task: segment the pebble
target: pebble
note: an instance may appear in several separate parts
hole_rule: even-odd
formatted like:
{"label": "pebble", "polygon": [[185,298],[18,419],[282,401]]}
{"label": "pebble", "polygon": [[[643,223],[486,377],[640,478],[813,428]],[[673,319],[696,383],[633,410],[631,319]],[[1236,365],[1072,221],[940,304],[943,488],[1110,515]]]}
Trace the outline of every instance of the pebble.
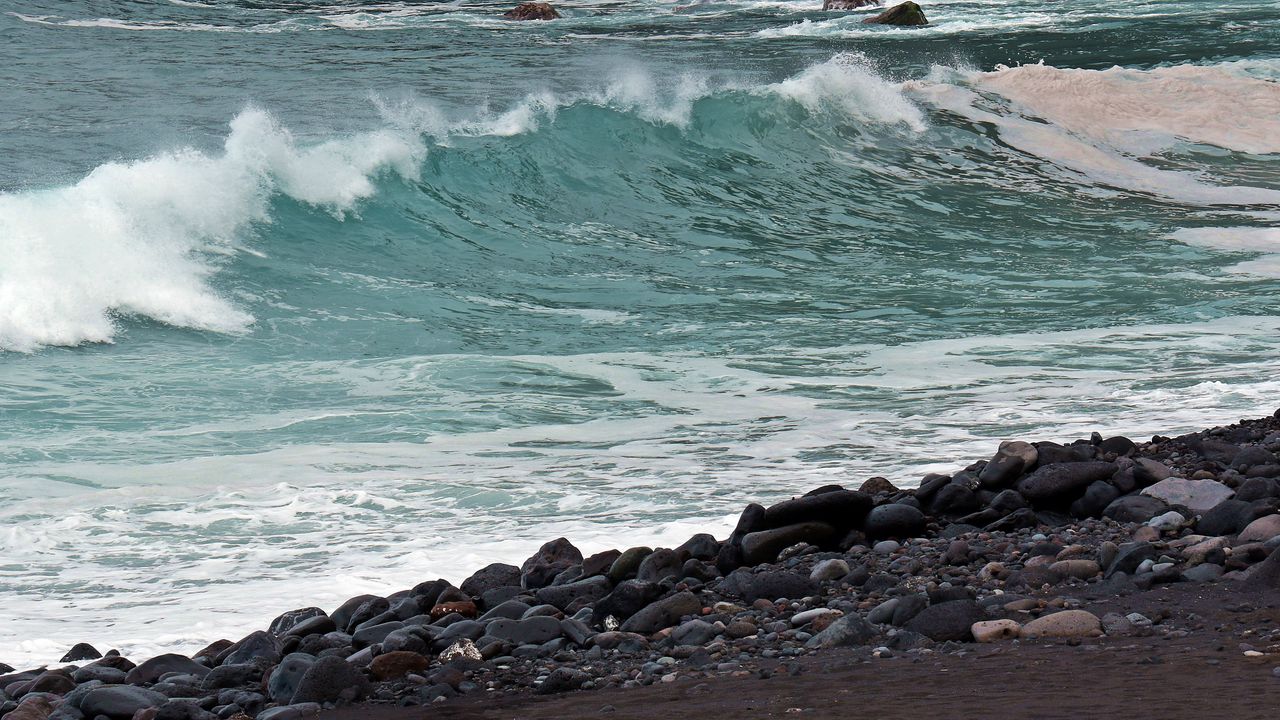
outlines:
{"label": "pebble", "polygon": [[818,563],[813,569],[810,574],[810,579],[816,582],[821,582],[835,580],[844,577],[849,574],[850,570],[848,563],[840,558],[833,558]]}
{"label": "pebble", "polygon": [[882,555],[889,555],[901,549],[901,544],[893,540],[883,540],[875,544],[872,549],[875,552]]}

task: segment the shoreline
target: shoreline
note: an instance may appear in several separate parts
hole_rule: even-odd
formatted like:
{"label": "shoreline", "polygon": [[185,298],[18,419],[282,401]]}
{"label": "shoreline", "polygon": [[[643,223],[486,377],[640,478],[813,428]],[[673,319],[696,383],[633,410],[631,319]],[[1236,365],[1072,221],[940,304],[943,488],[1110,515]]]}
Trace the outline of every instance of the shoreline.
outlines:
{"label": "shoreline", "polygon": [[[1007,442],[993,455],[951,475],[928,474],[917,488],[901,490],[876,477],[854,490],[831,485],[768,507],[749,505],[727,541],[699,533],[677,548],[622,548],[585,557],[564,537],[547,543],[520,567],[493,563],[457,585],[436,579],[385,597],[361,595],[330,611],[313,607],[286,612],[265,628],[237,641],[223,639],[188,657],[172,654],[129,660],[84,647],[50,668],[0,670],[0,715],[6,720],[78,720],[83,717],[290,720],[359,701],[358,710],[333,710],[337,717],[384,704],[391,715],[423,704],[475,713],[497,697],[531,712],[535,696],[569,693],[570,712],[588,712],[589,696],[620,693],[617,710],[633,700],[628,691],[681,691],[687,682],[711,698],[743,681],[786,682],[779,675],[826,657],[860,658],[857,663],[908,659],[911,663],[963,661],[981,647],[1033,653],[1055,641],[1093,647],[1127,639],[1155,637],[1201,649],[1212,633],[1183,616],[1126,618],[1124,598],[1173,593],[1188,617],[1214,612],[1204,597],[1223,603],[1240,596],[1264,606],[1280,580],[1280,462],[1280,421],[1273,416],[1148,442],[1098,435],[1068,444]],[[1249,662],[1280,649],[1263,642]]]}

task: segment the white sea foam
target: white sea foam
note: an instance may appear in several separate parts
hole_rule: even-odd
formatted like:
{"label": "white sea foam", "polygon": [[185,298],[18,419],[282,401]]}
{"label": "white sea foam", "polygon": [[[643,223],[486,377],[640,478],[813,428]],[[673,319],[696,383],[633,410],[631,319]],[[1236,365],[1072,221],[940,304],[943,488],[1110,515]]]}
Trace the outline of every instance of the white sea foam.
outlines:
{"label": "white sea foam", "polygon": [[1272,278],[1280,278],[1280,227],[1201,227],[1180,229],[1171,234],[1171,239],[1191,245],[1229,252],[1258,252],[1260,256],[1231,266],[1228,271],[1236,274]]}
{"label": "white sea foam", "polygon": [[265,111],[246,110],[234,118],[222,155],[183,150],[132,163],[102,164],[74,186],[0,195],[0,318],[0,350],[31,352],[43,346],[112,341],[117,330],[115,318],[123,314],[144,317],[175,326],[231,333],[245,331],[253,319],[209,284],[219,264],[214,255],[232,253],[249,224],[268,221],[268,201],[275,192],[340,213],[373,192],[373,177],[387,168],[411,177],[425,149],[417,138],[388,131],[373,132],[302,148]]}
{"label": "white sea foam", "polygon": [[971,77],[976,87],[1001,94],[1029,113],[1074,134],[1097,140],[1136,155],[1149,155],[1183,140],[1261,155],[1280,152],[1280,84],[1217,66],[1180,65],[1144,70],[1115,67],[1103,70],[1062,69],[1039,64],[1003,68]]}
{"label": "white sea foam", "polygon": [[809,68],[795,76],[769,87],[769,92],[794,100],[812,111],[832,106],[849,116],[885,124],[902,123],[914,130],[921,131],[925,129],[926,123],[923,112],[904,95],[900,86],[885,79],[876,72],[865,55],[858,53],[840,53],[827,61]]}
{"label": "white sea foam", "polygon": [[[68,19],[52,15],[30,15],[11,11],[7,14],[24,22],[54,27],[77,28],[95,28],[141,32],[164,31],[266,34],[273,34],[301,28],[293,19],[270,23],[241,26],[164,20],[148,21],[101,17],[97,18],[74,18]],[[207,7],[199,5],[191,5],[195,7]]]}
{"label": "white sea foam", "polygon": [[[926,80],[905,83],[909,94],[947,112],[996,127],[1003,141],[1019,150],[1047,160],[1100,184],[1147,193],[1195,206],[1280,204],[1280,190],[1264,187],[1216,185],[1199,169],[1173,170],[1145,162],[1143,156],[1170,145],[1178,139],[1217,144],[1242,151],[1270,151],[1280,147],[1267,131],[1280,125],[1274,113],[1278,85],[1216,66],[1208,69],[1173,68],[1147,71],[1104,71],[1062,70],[1042,65],[1019,68],[1005,68],[989,73],[936,68]],[[1222,98],[1215,89],[1197,88],[1219,81],[1245,94],[1231,105],[1237,118],[1234,124],[1216,111],[1185,106],[1188,98]],[[1095,107],[1097,115],[1072,110],[1082,104]],[[1075,105],[1058,97],[1067,92],[1075,93]]]}
{"label": "white sea foam", "polygon": [[[630,545],[673,546],[697,531],[724,537],[745,501],[781,499],[828,482],[855,484],[875,474],[908,486],[929,470],[948,471],[991,452],[1001,438],[1070,439],[1097,430],[1134,436],[1194,429],[1270,410],[1280,386],[1269,371],[1280,344],[1280,318],[1240,317],[1195,323],[985,336],[900,344],[786,349],[814,372],[793,378],[751,368],[760,358],[636,352],[500,358],[466,355],[314,363],[280,362],[257,372],[339,382],[376,412],[377,401],[427,397],[449,373],[538,368],[550,378],[580,378],[609,389],[618,402],[654,409],[641,416],[611,415],[560,424],[505,425],[492,430],[438,435],[423,442],[299,443],[256,452],[193,457],[167,462],[33,462],[0,489],[0,553],[25,570],[4,577],[9,591],[0,610],[0,660],[13,664],[50,662],[76,641],[117,648],[136,658],[164,651],[192,651],[219,637],[235,637],[261,627],[276,613],[312,603],[330,609],[352,594],[391,592],[440,575],[456,583],[489,561],[520,562],[547,538],[563,535],[587,552]],[[181,428],[192,438],[306,422],[305,412],[285,412]],[[22,444],[36,452],[70,441],[80,430],[71,427]],[[173,442],[169,431],[129,430],[133,443]],[[466,411],[471,385],[440,403]]]}
{"label": "white sea foam", "polygon": [[393,105],[380,100],[380,110],[399,125],[412,126],[444,143],[456,136],[487,136],[508,137],[533,132],[555,121],[560,112],[576,106],[596,106],[632,115],[649,123],[685,128],[691,123],[698,102],[712,98],[731,98],[735,94],[782,99],[797,103],[813,114],[832,112],[869,123],[906,126],[919,131],[927,126],[923,111],[907,98],[899,85],[884,78],[862,53],[841,53],[777,83],[752,83],[730,76],[714,76],[693,71],[672,75],[657,75],[645,69],[632,67],[605,73],[598,87],[571,91],[559,91],[549,88],[532,91],[503,110],[486,109],[453,116],[427,100]]}

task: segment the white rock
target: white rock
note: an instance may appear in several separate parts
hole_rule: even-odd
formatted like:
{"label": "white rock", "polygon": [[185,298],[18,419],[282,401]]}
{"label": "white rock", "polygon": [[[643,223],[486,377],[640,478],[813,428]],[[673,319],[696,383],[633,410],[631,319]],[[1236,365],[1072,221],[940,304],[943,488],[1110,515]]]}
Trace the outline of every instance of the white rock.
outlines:
{"label": "white rock", "polygon": [[833,558],[817,563],[811,572],[810,579],[816,582],[835,580],[843,577],[849,574],[850,570],[848,564],[844,560],[837,558]]}
{"label": "white rock", "polygon": [[1126,618],[1134,627],[1149,627],[1153,624],[1152,621],[1140,613],[1135,612],[1127,615]]}
{"label": "white rock", "polygon": [[795,614],[791,619],[791,624],[795,627],[799,627],[810,623],[822,617],[827,616],[839,617],[843,615],[841,611],[828,608],[816,608],[805,611]]}
{"label": "white rock", "polygon": [[1161,515],[1154,517],[1147,522],[1148,525],[1158,530],[1175,529],[1182,526],[1187,520],[1181,514],[1175,511],[1170,511]]}
{"label": "white rock", "polygon": [[885,540],[876,543],[873,547],[874,552],[887,555],[897,551],[902,547],[898,542],[891,540]]}
{"label": "white rock", "polygon": [[1171,505],[1183,505],[1193,512],[1198,513],[1206,512],[1225,500],[1234,496],[1235,492],[1216,480],[1189,480],[1181,478],[1169,477],[1143,490],[1142,494],[1157,498]]}
{"label": "white rock", "polygon": [[998,619],[1000,620],[982,621],[974,623],[971,627],[971,632],[976,642],[987,643],[1008,639],[1016,638],[1020,636],[1022,626],[1016,621],[1008,619]]}

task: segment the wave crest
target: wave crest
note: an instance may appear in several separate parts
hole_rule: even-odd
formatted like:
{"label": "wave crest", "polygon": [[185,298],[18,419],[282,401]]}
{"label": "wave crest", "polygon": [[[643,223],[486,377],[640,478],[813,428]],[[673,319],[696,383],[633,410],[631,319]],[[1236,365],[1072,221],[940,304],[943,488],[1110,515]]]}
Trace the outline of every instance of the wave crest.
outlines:
{"label": "wave crest", "polygon": [[246,331],[254,319],[210,286],[209,277],[217,268],[217,256],[236,252],[238,239],[249,224],[268,221],[268,202],[276,192],[340,213],[373,192],[372,178],[387,167],[405,176],[414,173],[425,149],[419,140],[382,130],[304,148],[266,112],[250,108],[233,119],[223,154],[214,157],[188,148],[137,162],[102,164],[75,185],[50,190],[0,194],[0,316],[0,350],[31,352],[44,346],[113,341],[117,315],[145,317],[174,326],[231,333]]}

